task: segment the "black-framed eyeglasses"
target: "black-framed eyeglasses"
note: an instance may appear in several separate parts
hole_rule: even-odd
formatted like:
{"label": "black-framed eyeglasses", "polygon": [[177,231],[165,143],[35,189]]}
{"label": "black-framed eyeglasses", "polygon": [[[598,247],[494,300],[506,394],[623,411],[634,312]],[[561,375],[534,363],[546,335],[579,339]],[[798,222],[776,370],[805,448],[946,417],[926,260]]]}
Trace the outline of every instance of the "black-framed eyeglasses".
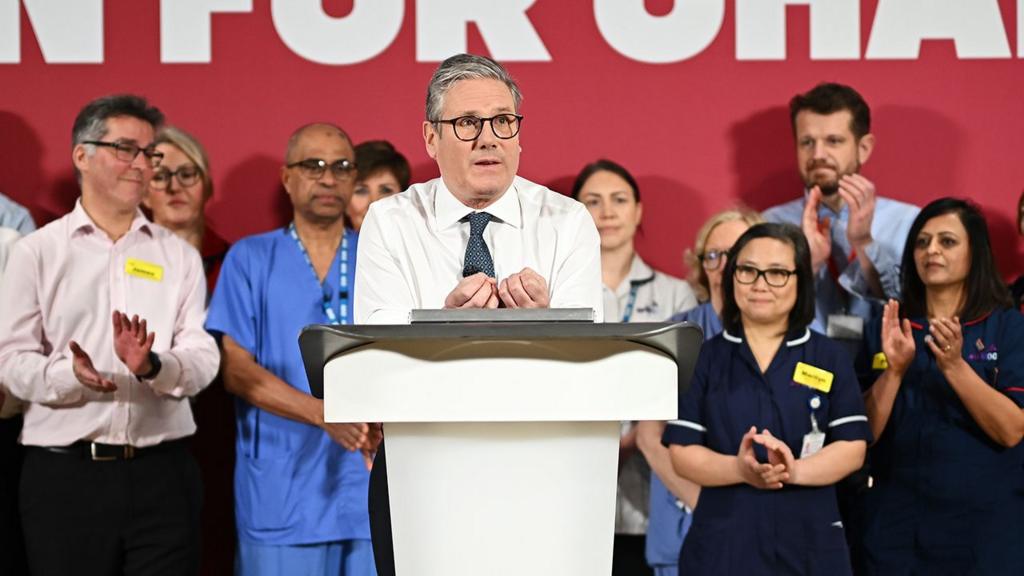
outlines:
{"label": "black-framed eyeglasses", "polygon": [[500,139],[510,139],[516,136],[519,132],[523,116],[517,114],[505,113],[486,118],[482,118],[475,116],[462,116],[452,119],[439,119],[432,122],[451,124],[458,139],[464,141],[475,141],[482,133],[484,122],[489,123],[495,136]]}
{"label": "black-framed eyeglasses", "polygon": [[287,168],[299,168],[300,172],[308,178],[315,180],[320,180],[329,168],[334,178],[340,181],[347,181],[353,179],[356,174],[356,163],[347,159],[340,159],[332,163],[326,161],[318,158],[310,158],[286,165]]}
{"label": "black-framed eyeglasses", "polygon": [[165,167],[161,167],[156,170],[151,180],[151,187],[158,190],[164,190],[170,187],[172,178],[177,178],[179,185],[184,188],[194,185],[200,178],[202,173],[198,167],[192,164],[184,164],[176,170],[172,171]]}
{"label": "black-framed eyeglasses", "polygon": [[748,265],[737,265],[735,269],[734,277],[740,284],[750,285],[755,283],[759,277],[763,277],[768,286],[778,288],[786,286],[790,277],[797,272],[794,270],[788,270],[780,268],[771,268],[764,270]]}
{"label": "black-framed eyeglasses", "polygon": [[728,250],[709,250],[699,257],[703,267],[706,270],[713,271],[719,269],[728,257]]}
{"label": "black-framed eyeglasses", "polygon": [[158,166],[165,154],[156,150],[154,145],[143,148],[134,143],[119,140],[114,142],[96,141],[82,141],[83,144],[113,148],[116,159],[126,162],[133,162],[141,151],[154,167]]}

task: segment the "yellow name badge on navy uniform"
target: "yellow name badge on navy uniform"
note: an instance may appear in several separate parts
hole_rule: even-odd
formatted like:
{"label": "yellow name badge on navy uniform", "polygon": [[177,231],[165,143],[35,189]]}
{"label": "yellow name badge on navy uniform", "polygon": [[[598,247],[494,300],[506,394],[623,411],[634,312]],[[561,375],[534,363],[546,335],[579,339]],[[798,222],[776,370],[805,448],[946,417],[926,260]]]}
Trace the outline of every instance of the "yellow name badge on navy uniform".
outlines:
{"label": "yellow name badge on navy uniform", "polygon": [[798,362],[792,378],[795,383],[800,384],[825,393],[829,393],[834,378],[834,374],[830,372],[810,365],[802,362]]}
{"label": "yellow name badge on navy uniform", "polygon": [[884,352],[879,352],[873,356],[872,361],[872,370],[884,370],[888,368],[887,358]]}
{"label": "yellow name badge on navy uniform", "polygon": [[125,265],[125,273],[129,275],[149,280],[158,281],[162,281],[163,275],[163,267],[159,265],[134,258],[128,258]]}

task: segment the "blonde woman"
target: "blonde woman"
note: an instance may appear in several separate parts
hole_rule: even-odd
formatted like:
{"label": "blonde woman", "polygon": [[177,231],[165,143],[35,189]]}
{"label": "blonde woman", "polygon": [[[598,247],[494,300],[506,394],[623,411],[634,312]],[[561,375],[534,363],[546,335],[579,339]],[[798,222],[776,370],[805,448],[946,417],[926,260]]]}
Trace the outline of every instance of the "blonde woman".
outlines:
{"label": "blonde woman", "polygon": [[199,142],[185,131],[168,125],[159,132],[155,141],[156,149],[164,155],[160,165],[155,171],[143,204],[150,212],[155,223],[167,228],[190,243],[200,252],[207,277],[207,298],[211,296],[221,264],[229,246],[227,242],[206,228],[204,208],[214,193],[207,154]]}

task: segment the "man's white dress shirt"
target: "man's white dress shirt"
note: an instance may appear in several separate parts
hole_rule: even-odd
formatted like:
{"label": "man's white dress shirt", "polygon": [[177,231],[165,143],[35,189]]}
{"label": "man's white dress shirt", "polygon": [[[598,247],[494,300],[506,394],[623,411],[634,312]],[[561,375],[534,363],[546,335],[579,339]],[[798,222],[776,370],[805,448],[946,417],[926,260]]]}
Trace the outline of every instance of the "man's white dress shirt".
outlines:
{"label": "man's white dress shirt", "polygon": [[470,226],[461,220],[471,212],[484,211],[493,215],[483,234],[493,260],[498,282],[528,266],[548,283],[551,308],[581,307],[595,309],[598,322],[603,319],[603,307],[599,234],[588,211],[579,202],[517,176],[508,190],[495,202],[483,210],[475,210],[465,205],[450,192],[440,178],[414,185],[404,192],[371,204],[360,233],[355,281],[355,319],[357,324],[408,324],[411,309],[443,309],[445,299],[461,279]]}

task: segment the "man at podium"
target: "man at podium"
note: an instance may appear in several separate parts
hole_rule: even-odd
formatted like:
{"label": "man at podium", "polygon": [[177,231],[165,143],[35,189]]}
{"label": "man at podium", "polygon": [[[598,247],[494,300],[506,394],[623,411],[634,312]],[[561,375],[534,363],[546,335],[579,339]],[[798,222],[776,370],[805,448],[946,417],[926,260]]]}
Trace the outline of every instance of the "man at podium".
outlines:
{"label": "man at podium", "polygon": [[[599,234],[586,208],[575,200],[518,176],[522,92],[503,66],[485,57],[461,53],[442,62],[431,79],[427,93],[426,120],[421,124],[426,150],[436,161],[442,177],[410,187],[407,191],[372,204],[361,228],[355,286],[355,319],[357,324],[406,324],[412,309],[469,308],[593,308],[598,322],[603,318]],[[371,530],[379,575],[394,574],[383,443],[375,459],[370,489]]]}

